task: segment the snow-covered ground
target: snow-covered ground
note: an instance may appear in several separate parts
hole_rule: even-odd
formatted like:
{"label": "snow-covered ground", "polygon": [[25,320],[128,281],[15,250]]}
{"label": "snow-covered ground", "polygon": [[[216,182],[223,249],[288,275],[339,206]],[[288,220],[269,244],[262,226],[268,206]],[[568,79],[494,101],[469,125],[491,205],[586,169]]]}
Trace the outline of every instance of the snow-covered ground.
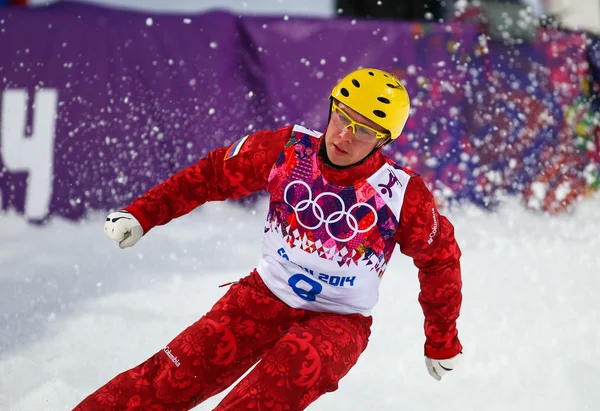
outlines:
{"label": "snow-covered ground", "polygon": [[[512,199],[495,214],[466,206],[446,213],[454,224],[463,252],[464,303],[458,329],[465,348],[464,363],[440,383],[428,376],[423,360],[422,314],[417,302],[418,280],[411,260],[397,252],[383,280],[380,304],[375,308],[372,341],[354,369],[341,381],[339,390],[320,398],[309,410],[356,410],[533,411],[597,410],[600,403],[600,319],[598,297],[600,290],[600,196],[581,203],[573,214],[554,217],[532,214]],[[261,200],[252,210],[227,203],[211,203],[164,227],[156,228],[135,247],[122,251],[103,234],[104,214],[95,214],[79,224],[58,219],[43,227],[27,225],[17,214],[0,215],[0,410],[68,410],[118,372],[134,366],[164,346],[176,334],[201,316],[226,291],[217,285],[237,279],[250,271],[257,262],[266,204]],[[223,394],[199,406],[198,410],[211,410]]]}

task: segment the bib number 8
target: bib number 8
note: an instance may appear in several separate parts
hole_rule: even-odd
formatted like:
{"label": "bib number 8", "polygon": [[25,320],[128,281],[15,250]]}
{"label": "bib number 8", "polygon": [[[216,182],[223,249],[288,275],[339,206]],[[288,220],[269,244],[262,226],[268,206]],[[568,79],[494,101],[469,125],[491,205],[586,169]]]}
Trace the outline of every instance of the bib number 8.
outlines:
{"label": "bib number 8", "polygon": [[[301,298],[307,301],[311,302],[316,300],[316,296],[321,292],[323,288],[320,283],[307,276],[303,274],[295,274],[288,279],[288,283],[294,292]],[[299,282],[303,282],[307,284],[311,287],[310,290],[306,290],[298,286]]]}

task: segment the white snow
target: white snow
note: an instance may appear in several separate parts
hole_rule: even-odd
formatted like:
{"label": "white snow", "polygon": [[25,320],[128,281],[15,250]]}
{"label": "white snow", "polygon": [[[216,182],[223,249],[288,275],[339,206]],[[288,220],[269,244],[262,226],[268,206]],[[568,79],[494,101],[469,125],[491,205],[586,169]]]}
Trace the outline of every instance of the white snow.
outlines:
{"label": "white snow", "polygon": [[[459,322],[460,337],[465,347],[463,364],[439,383],[428,376],[423,359],[422,313],[417,302],[418,280],[411,260],[397,252],[384,277],[380,302],[374,312],[374,324],[370,344],[353,370],[341,381],[338,391],[322,396],[309,410],[357,410],[532,411],[597,410],[600,399],[600,337],[598,299],[600,287],[600,196],[583,201],[573,214],[551,217],[527,211],[512,198],[495,214],[469,206],[446,212],[454,224],[463,253],[464,304]],[[261,200],[253,210],[226,203],[209,204],[164,227],[155,228],[133,248],[122,251],[102,233],[104,214],[94,214],[80,224],[57,219],[42,227],[28,225],[16,214],[0,215],[0,409],[12,411],[72,409],[79,401],[121,371],[136,365],[167,344],[176,334],[203,315],[226,290],[217,286],[246,275],[257,263],[266,204]],[[195,409],[210,410],[223,398],[223,393]]]}

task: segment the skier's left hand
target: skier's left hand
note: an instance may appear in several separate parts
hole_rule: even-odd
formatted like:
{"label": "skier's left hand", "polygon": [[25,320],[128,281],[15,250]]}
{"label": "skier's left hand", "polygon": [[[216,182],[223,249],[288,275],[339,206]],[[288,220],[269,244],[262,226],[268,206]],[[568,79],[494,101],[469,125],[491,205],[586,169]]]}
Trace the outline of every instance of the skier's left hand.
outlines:
{"label": "skier's left hand", "polygon": [[462,352],[457,355],[448,359],[432,359],[425,356],[425,361],[429,374],[436,380],[440,381],[443,376],[454,369],[456,365],[460,363],[462,359]]}

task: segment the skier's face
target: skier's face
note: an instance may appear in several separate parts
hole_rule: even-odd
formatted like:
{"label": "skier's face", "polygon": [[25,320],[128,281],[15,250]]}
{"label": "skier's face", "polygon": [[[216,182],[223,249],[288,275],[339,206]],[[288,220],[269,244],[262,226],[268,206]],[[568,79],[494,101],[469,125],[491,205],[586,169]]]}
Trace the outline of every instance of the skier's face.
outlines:
{"label": "skier's face", "polygon": [[346,166],[354,164],[362,160],[378,145],[382,144],[384,140],[377,139],[377,133],[385,133],[386,131],[370,120],[343,104],[338,102],[334,102],[334,106],[325,136],[325,141],[327,153],[330,161],[337,166]]}

